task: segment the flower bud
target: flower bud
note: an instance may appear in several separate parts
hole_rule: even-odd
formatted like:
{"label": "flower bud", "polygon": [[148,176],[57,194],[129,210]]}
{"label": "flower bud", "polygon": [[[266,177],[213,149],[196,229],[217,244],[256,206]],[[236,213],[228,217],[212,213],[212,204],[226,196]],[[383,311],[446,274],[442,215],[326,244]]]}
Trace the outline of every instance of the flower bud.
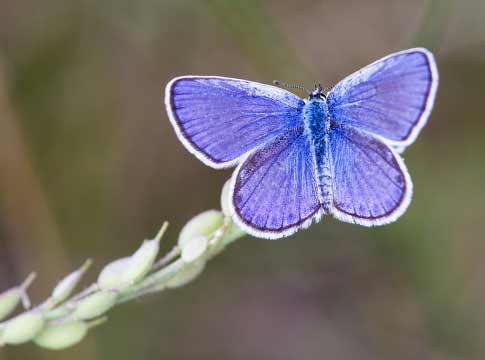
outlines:
{"label": "flower bud", "polygon": [[70,296],[84,274],[90,266],[92,262],[91,260],[87,260],[79,269],[71,273],[62,279],[56,286],[53,291],[51,296],[51,300],[55,305],[60,303]]}
{"label": "flower bud", "polygon": [[176,288],[181,287],[185,285],[194,280],[197,276],[201,274],[205,267],[205,261],[198,261],[191,264],[181,271],[167,282],[166,285],[167,288]]}
{"label": "flower bud", "polygon": [[61,350],[76,344],[82,340],[88,331],[88,325],[84,322],[80,320],[74,320],[66,322],[48,326],[39,333],[34,340],[35,343],[41,347],[53,350]]}
{"label": "flower bud", "polygon": [[205,236],[207,237],[220,227],[222,226],[223,222],[223,215],[220,211],[214,210],[208,210],[194,217],[185,225],[180,233],[178,240],[178,244],[182,249],[185,244],[193,238],[197,236]]}
{"label": "flower bud", "polygon": [[208,240],[206,236],[194,236],[191,240],[186,242],[181,248],[181,257],[184,262],[188,263],[193,262],[198,259],[206,252],[208,245]]}
{"label": "flower bud", "polygon": [[68,315],[73,311],[73,309],[67,306],[59,306],[44,313],[44,318],[46,321],[58,319]]}
{"label": "flower bud", "polygon": [[108,290],[104,291],[101,291],[88,296],[79,302],[74,313],[79,319],[86,320],[90,319],[95,318],[103,314],[115,305],[117,296],[116,292]]}
{"label": "flower bud", "polygon": [[0,320],[11,314],[19,304],[21,300],[20,290],[18,288],[14,288],[3,292],[0,296]]}
{"label": "flower bud", "polygon": [[129,263],[127,269],[123,272],[121,276],[121,280],[123,284],[132,284],[138,281],[144,277],[150,270],[158,254],[160,238],[158,237],[152,240],[145,240],[139,249],[132,255]]}
{"label": "flower bud", "polygon": [[221,200],[220,198],[221,203],[221,207],[222,211],[225,216],[231,216],[231,212],[230,201],[231,201],[230,196],[230,189],[231,179],[230,179],[225,182],[221,194]]}
{"label": "flower bud", "polygon": [[115,288],[119,287],[122,283],[122,275],[124,271],[128,268],[132,257],[125,257],[116,260],[112,262],[105,266],[99,275],[97,280],[97,284],[100,289],[106,289]]}
{"label": "flower bud", "polygon": [[116,260],[107,265],[102,271],[98,277],[98,285],[101,289],[120,288],[120,287],[130,285],[142,279],[150,271],[159,251],[159,247],[160,241],[169,224],[165,222],[154,239],[150,240],[145,240],[138,250],[130,257],[127,257]]}
{"label": "flower bud", "polygon": [[30,311],[19,315],[6,323],[2,336],[1,342],[8,344],[21,344],[29,341],[33,339],[42,329],[44,325],[44,320],[41,312],[35,311]]}
{"label": "flower bud", "polygon": [[0,294],[0,320],[4,319],[4,318],[12,313],[21,301],[25,309],[30,308],[30,301],[27,295],[27,290],[36,277],[36,273],[31,273],[24,281],[21,285],[8,290]]}

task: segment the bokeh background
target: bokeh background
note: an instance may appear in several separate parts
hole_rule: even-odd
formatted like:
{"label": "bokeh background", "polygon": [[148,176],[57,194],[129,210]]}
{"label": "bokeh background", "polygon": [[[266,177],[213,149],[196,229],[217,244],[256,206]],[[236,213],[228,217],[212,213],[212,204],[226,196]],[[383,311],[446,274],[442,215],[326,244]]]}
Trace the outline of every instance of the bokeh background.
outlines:
{"label": "bokeh background", "polygon": [[162,99],[163,86],[176,74],[208,74],[243,78],[266,83],[278,79],[311,87],[316,80],[327,86],[387,53],[415,46],[426,46],[436,54],[441,81],[434,113],[418,140],[404,155],[415,185],[415,197],[407,213],[393,225],[369,229],[325,219],[308,230],[276,242],[244,237],[209,264],[203,275],[189,286],[114,308],[107,323],[92,332],[80,345],[56,354],[30,345],[0,349],[0,359],[279,359],[485,359],[485,179],[485,2],[481,0],[328,0],[274,1],[212,0],[68,1],[0,0],[0,291],[20,282],[32,269],[40,274],[30,293],[39,302],[59,278],[90,256],[96,261],[90,279],[110,260],[130,254],[144,238],[153,236],[164,219],[172,222],[164,246],[167,250],[175,241],[181,226],[199,211],[219,207],[219,192],[230,171],[215,171],[204,166],[180,145],[168,121]]}

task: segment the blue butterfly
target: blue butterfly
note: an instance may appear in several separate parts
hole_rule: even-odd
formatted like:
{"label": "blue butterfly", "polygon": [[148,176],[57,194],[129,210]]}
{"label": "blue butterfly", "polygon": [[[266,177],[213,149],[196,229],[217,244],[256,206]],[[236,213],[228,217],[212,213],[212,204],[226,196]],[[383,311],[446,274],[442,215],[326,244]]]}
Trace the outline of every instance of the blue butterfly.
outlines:
{"label": "blue butterfly", "polygon": [[403,214],[411,200],[412,184],[409,174],[399,153],[414,141],[430,115],[438,87],[438,73],[433,55],[427,49],[415,48],[388,55],[347,77],[327,92],[317,85],[307,99],[301,99],[289,91],[276,87],[245,80],[213,76],[183,76],[175,78],[168,83],[165,93],[165,102],[170,120],[179,138],[186,148],[205,164],[216,169],[237,166],[231,180],[230,192],[233,218],[242,229],[253,236],[274,239],[290,235],[329,214],[342,221],[368,226],[391,223]]}

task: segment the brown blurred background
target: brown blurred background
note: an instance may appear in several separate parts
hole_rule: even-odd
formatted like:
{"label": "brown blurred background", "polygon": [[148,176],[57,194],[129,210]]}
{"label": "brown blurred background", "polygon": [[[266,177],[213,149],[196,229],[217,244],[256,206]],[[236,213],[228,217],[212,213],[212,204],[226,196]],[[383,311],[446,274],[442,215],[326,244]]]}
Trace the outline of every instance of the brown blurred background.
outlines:
{"label": "brown blurred background", "polygon": [[31,294],[39,302],[61,276],[90,256],[96,261],[90,280],[106,261],[132,253],[142,239],[153,235],[163,220],[172,222],[164,247],[172,245],[181,226],[196,213],[219,206],[219,192],[230,171],[215,171],[204,166],[180,145],[168,121],[161,94],[168,79],[181,74],[208,74],[243,78],[266,83],[278,79],[311,87],[316,80],[328,86],[370,62],[389,53],[415,46],[425,46],[436,54],[441,81],[434,113],[418,140],[404,155],[415,185],[415,195],[409,210],[398,222],[385,227],[368,229],[328,219],[280,242],[243,238],[214,260],[199,279],[190,286],[115,308],[106,324],[92,332],[79,346],[55,354],[30,345],[0,349],[0,359],[245,359],[485,359],[485,279],[484,201],[485,197],[485,0],[365,0],[290,1],[222,0],[59,1],[0,0],[0,291],[18,283],[33,269],[40,273]]}

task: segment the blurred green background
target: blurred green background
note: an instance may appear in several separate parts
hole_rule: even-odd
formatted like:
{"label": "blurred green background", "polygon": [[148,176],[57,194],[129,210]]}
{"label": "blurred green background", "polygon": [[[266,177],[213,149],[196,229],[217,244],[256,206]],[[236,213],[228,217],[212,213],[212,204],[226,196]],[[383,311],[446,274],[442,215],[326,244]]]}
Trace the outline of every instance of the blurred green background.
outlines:
{"label": "blurred green background", "polygon": [[485,108],[485,0],[370,0],[234,1],[214,0],[66,1],[0,0],[0,291],[18,283],[33,269],[40,273],[31,294],[39,302],[59,278],[90,256],[96,261],[90,280],[106,261],[130,254],[144,238],[154,235],[163,219],[172,222],[164,247],[172,245],[181,226],[196,213],[219,206],[219,192],[230,171],[213,171],[189,154],[179,143],[167,119],[162,98],[163,87],[175,75],[190,74],[231,76],[267,83],[276,79],[311,87],[316,80],[330,86],[353,71],[388,53],[415,46],[426,46],[436,54],[441,80],[434,112],[417,141],[404,155],[415,185],[414,199],[407,213],[393,225],[369,229],[325,218],[308,230],[277,242],[244,237],[212,262],[201,277],[189,286],[115,308],[106,324],[92,331],[79,346],[55,354],[30,345],[0,349],[0,359],[279,359],[485,359],[485,227]]}

